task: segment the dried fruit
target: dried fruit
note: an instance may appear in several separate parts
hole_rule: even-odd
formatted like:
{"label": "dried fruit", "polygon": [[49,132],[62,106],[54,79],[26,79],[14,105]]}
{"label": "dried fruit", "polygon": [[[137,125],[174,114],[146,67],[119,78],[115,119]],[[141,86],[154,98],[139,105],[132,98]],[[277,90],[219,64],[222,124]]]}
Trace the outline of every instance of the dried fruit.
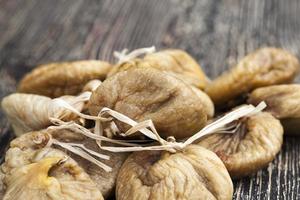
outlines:
{"label": "dried fruit", "polygon": [[134,67],[149,67],[157,69],[161,71],[166,71],[172,73],[179,78],[192,85],[201,89],[205,87],[208,81],[208,79],[205,74],[201,69],[200,65],[186,52],[178,49],[167,49],[169,50],[160,51],[152,54],[148,54],[142,59],[135,59],[124,62],[117,65],[113,67],[111,71],[109,72],[108,76],[111,76],[119,72],[127,70]]}
{"label": "dried fruit", "polygon": [[207,117],[208,119],[213,117],[214,115],[215,110],[214,109],[214,105],[212,101],[208,95],[201,90],[197,88],[192,86],[193,91],[200,97],[200,101],[203,103],[206,114],[207,112]]}
{"label": "dried fruit", "polygon": [[259,88],[253,91],[249,96],[248,102],[255,105],[262,101],[265,101],[267,105],[266,111],[272,113],[276,118],[280,119],[284,127],[285,133],[299,135],[300,133],[300,84],[289,84],[287,85],[278,85]]}
{"label": "dried fruit", "polygon": [[[38,95],[15,93],[2,99],[1,106],[6,115],[14,130],[16,135],[19,136],[24,133],[35,130],[39,130],[43,129],[47,127],[52,124],[49,117],[57,117],[63,120],[72,120],[78,118],[73,113],[63,108],[53,105],[51,98],[43,96]],[[72,105],[79,111],[83,110],[84,103],[81,101],[77,101],[75,96],[63,96],[62,99],[63,99]]]}
{"label": "dried fruit", "polygon": [[[10,146],[11,148],[7,151],[5,166],[12,166],[16,167],[22,165],[26,165],[30,162],[26,161],[31,158],[37,154],[37,152],[46,152],[46,145],[49,141],[49,134],[55,139],[64,142],[82,144],[88,149],[101,153],[103,153],[104,151],[100,149],[94,141],[83,136],[77,133],[75,133],[69,130],[64,129],[62,130],[45,130],[37,132],[31,132],[23,135],[17,138],[11,142]],[[110,173],[106,172],[102,169],[90,162],[72,153],[68,152],[68,156],[70,156],[71,160],[75,160],[78,166],[80,166],[83,170],[89,177],[104,197],[107,198],[113,194],[116,183],[117,175],[122,164],[126,158],[128,154],[124,153],[120,153],[116,154],[115,153],[105,152],[111,159],[104,161],[107,165],[112,167],[113,169]],[[58,146],[55,146],[50,148],[52,152],[53,150],[57,151],[64,150]],[[35,141],[41,141],[38,145]],[[48,153],[46,153],[46,157],[48,157]]]}
{"label": "dried fruit", "polygon": [[259,87],[267,86],[271,85],[291,82],[294,78],[298,72],[299,68],[299,62],[297,58],[290,53],[282,49],[272,48],[262,48],[248,55],[244,58],[233,68],[229,72],[225,73],[213,81],[206,89],[206,91],[213,101],[217,107],[224,107],[228,102],[233,101],[245,94]]}
{"label": "dried fruit", "polygon": [[52,98],[61,96],[66,95],[76,95],[81,92],[82,89],[87,82],[91,80],[96,79],[104,80],[107,74],[111,67],[109,63],[101,61],[91,60],[84,61],[65,62],[57,63],[53,63],[42,65],[36,68],[22,79],[19,85],[18,92],[25,93],[29,93],[42,95],[47,96]]}
{"label": "dried fruit", "polygon": [[283,129],[279,121],[270,114],[266,112],[262,112],[244,119],[240,123],[237,129],[235,129],[233,133],[221,134],[220,133],[207,136],[201,140],[198,144],[208,149],[213,151],[221,158],[232,177],[236,178],[249,175],[268,165],[268,163],[272,161],[280,150],[283,140]]}
{"label": "dried fruit", "polygon": [[[92,94],[89,104],[89,110],[92,115],[98,115],[99,111],[104,107],[111,108],[137,121],[143,121],[151,118],[155,126],[162,137],[174,136],[176,138],[184,138],[192,135],[201,129],[205,124],[207,119],[207,115],[204,105],[197,95],[190,86],[166,72],[161,72],[155,69],[147,68],[137,68],[121,72],[105,80]],[[124,125],[119,123],[118,126],[124,133],[127,129]]]}
{"label": "dried fruit", "polygon": [[11,147],[8,151],[6,157],[6,162],[2,165],[2,169],[4,176],[5,194],[4,192],[3,200],[21,199],[30,200],[49,199],[89,199],[102,200],[103,198],[101,193],[89,176],[73,159],[65,157],[68,156],[61,151],[50,148],[45,148],[37,150],[25,150],[15,147]]}
{"label": "dried fruit", "polygon": [[233,191],[233,186],[229,175],[224,165],[218,157],[212,152],[206,149],[196,145],[191,145],[182,151],[183,152],[171,153],[158,151],[153,151],[137,152],[130,155],[123,165],[119,173],[117,181],[116,194],[117,200],[125,200],[130,199],[134,200],[151,199],[155,200],[166,199],[172,200],[179,199],[211,199],[226,200],[232,199]]}

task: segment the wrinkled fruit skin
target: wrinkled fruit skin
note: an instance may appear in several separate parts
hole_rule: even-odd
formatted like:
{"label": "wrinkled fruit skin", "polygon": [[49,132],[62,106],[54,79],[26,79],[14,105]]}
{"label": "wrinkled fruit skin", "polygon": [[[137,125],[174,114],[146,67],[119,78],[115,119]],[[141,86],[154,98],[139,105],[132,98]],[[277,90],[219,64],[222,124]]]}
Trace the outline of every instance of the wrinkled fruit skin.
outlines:
{"label": "wrinkled fruit skin", "polygon": [[[15,135],[18,136],[30,131],[39,130],[46,128],[52,124],[49,117],[57,117],[63,120],[69,121],[74,120],[79,117],[70,111],[65,109],[61,107],[53,106],[51,98],[39,95],[18,93],[14,93],[3,98],[1,102],[1,107],[8,119],[14,130]],[[74,96],[63,96],[61,98],[73,106],[78,112],[82,111],[84,104],[83,102],[71,103],[76,100]]]}
{"label": "wrinkled fruit skin", "polygon": [[208,120],[209,119],[214,117],[215,111],[214,105],[212,101],[208,95],[204,92],[201,90],[197,88],[192,86],[193,91],[200,97],[200,100],[204,106],[203,106],[207,115]]}
{"label": "wrinkled fruit skin", "polygon": [[[12,141],[10,145],[10,149],[14,148],[15,150],[9,150],[8,152],[12,151],[17,153],[11,154],[7,153],[6,157],[8,161],[4,162],[6,163],[11,162],[8,160],[16,160],[13,162],[17,163],[22,161],[23,163],[24,158],[28,158],[36,154],[36,152],[45,150],[44,146],[47,144],[49,138],[46,133],[51,134],[52,138],[54,138],[62,142],[69,142],[80,143],[84,144],[87,148],[104,154],[110,156],[110,160],[100,160],[107,165],[113,168],[112,172],[106,172],[102,169],[90,162],[76,155],[58,147],[57,146],[51,147],[52,150],[61,152],[62,151],[67,152],[70,159],[77,163],[78,167],[82,168],[82,169],[87,175],[91,181],[96,187],[105,199],[113,195],[116,183],[117,176],[120,169],[128,154],[124,153],[112,153],[105,151],[105,152],[99,149],[95,142],[79,134],[66,130],[47,130],[36,132],[31,132],[23,135],[19,137]],[[38,145],[32,142],[37,139],[43,141],[43,144]],[[96,199],[99,197],[95,195],[92,199]],[[0,171],[0,179],[1,177],[1,169]],[[1,180],[0,182],[0,190],[1,188]],[[0,198],[1,196],[1,189],[0,191]],[[2,193],[3,194],[5,190],[3,190]]]}
{"label": "wrinkled fruit skin", "polygon": [[205,74],[202,70],[200,65],[186,52],[178,49],[169,49],[146,55],[143,59],[134,59],[117,65],[113,67],[111,71],[109,72],[108,77],[113,75],[119,72],[127,70],[131,68],[140,67],[148,67],[157,69],[163,71],[169,72],[176,76],[187,83],[201,89],[204,89],[208,82],[208,79]]}
{"label": "wrinkled fruit skin", "polygon": [[63,152],[56,149],[47,147],[43,148],[36,148],[28,146],[27,145],[33,144],[31,140],[24,143],[19,143],[17,140],[13,140],[6,154],[5,161],[1,168],[2,179],[0,183],[2,189],[0,192],[0,197],[3,197],[3,200],[58,200],[63,199],[70,200],[74,199],[83,200],[87,199],[96,200],[103,200],[103,197],[96,185],[90,178],[88,174],[80,167],[76,161],[69,157]]}
{"label": "wrinkled fruit skin", "polygon": [[[192,135],[201,129],[205,124],[207,120],[207,114],[205,111],[203,103],[199,100],[199,96],[192,90],[190,86],[186,84],[182,81],[166,73],[150,68],[137,68],[121,72],[107,79],[92,93],[89,104],[89,110],[92,115],[98,115],[99,111],[104,107],[110,108],[140,122],[151,118],[155,126],[159,133],[162,137],[174,136],[176,138],[184,138]],[[121,131],[125,132],[129,128],[120,123],[118,125]]]}
{"label": "wrinkled fruit skin", "polygon": [[265,110],[273,114],[276,118],[280,119],[284,127],[285,133],[287,134],[300,135],[300,84],[288,84],[286,85],[278,85],[260,88],[253,91],[249,96],[248,102],[252,104],[256,105],[262,101],[266,101],[267,107]]}
{"label": "wrinkled fruit skin", "polygon": [[230,174],[233,178],[237,178],[249,175],[268,165],[275,157],[281,148],[283,140],[283,129],[279,121],[270,114],[266,112],[263,112],[245,119],[238,130],[234,133],[222,134],[223,133],[210,135],[201,140],[198,144],[206,148],[215,152],[221,159],[224,163]]}
{"label": "wrinkled fruit skin", "polygon": [[111,172],[106,172],[102,169],[86,160],[76,155],[72,154],[71,155],[72,159],[73,157],[78,163],[85,171],[96,184],[98,189],[100,190],[105,199],[114,196],[115,188],[116,184],[117,176],[121,167],[125,160],[128,156],[128,153],[115,153],[101,150],[96,144],[93,140],[84,138],[86,139],[81,142],[82,143],[88,148],[94,151],[110,156],[110,160],[100,160],[104,163],[109,166],[113,169]]}
{"label": "wrinkled fruit skin", "polygon": [[238,98],[247,93],[259,87],[291,82],[297,74],[299,70],[299,61],[295,56],[288,52],[282,49],[272,48],[262,48],[248,55],[239,62],[236,66],[226,73],[223,74],[212,82],[206,89],[207,94],[211,97],[216,106],[220,107],[224,107],[228,102],[233,101]]}
{"label": "wrinkled fruit skin", "polygon": [[117,181],[116,196],[118,200],[142,200],[146,199],[157,200],[202,200],[214,199],[219,200],[231,200],[233,193],[233,187],[231,179],[222,161],[212,152],[206,149],[196,145],[190,145],[181,152],[173,154],[167,152],[153,151],[138,152],[131,155],[127,159],[121,169]]}
{"label": "wrinkled fruit skin", "polygon": [[52,98],[59,97],[65,95],[77,95],[82,89],[87,82],[91,80],[96,79],[104,80],[107,74],[111,67],[109,63],[101,61],[91,60],[83,61],[66,62],[45,64],[40,66],[36,68],[25,76],[21,81],[18,88],[18,92],[25,93],[29,93],[42,95],[47,96]]}

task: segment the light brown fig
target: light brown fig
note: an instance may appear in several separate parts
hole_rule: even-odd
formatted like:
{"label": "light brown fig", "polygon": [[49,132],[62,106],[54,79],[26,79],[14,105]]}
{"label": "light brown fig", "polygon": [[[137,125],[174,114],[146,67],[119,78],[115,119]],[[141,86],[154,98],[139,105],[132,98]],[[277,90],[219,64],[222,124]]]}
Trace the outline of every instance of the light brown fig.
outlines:
{"label": "light brown fig", "polygon": [[267,105],[266,111],[272,113],[276,118],[280,119],[281,122],[284,128],[285,134],[300,135],[300,84],[287,84],[285,85],[277,85],[259,88],[255,90],[249,95],[248,102],[255,105],[259,104],[261,101],[265,101]]}
{"label": "light brown fig", "polygon": [[[98,166],[75,154],[68,152],[64,155],[68,157],[68,160],[72,160],[86,175],[95,186],[99,192],[105,198],[111,197],[114,193],[117,175],[122,164],[127,157],[128,153],[119,153],[117,154],[104,151],[99,148],[94,141],[71,131],[63,129],[64,130],[45,130],[37,132],[29,132],[17,138],[10,143],[10,148],[7,152],[5,162],[2,167],[2,173],[6,176],[8,168],[23,166],[30,164],[32,159],[36,157],[41,157],[35,155],[43,155],[42,157],[49,157],[48,151],[63,152],[60,150],[67,151],[56,145],[49,147],[44,146],[49,142],[49,133],[52,138],[62,142],[83,144],[87,148],[96,152],[103,153],[106,155],[110,156],[110,160],[100,161],[113,168],[111,172],[106,172]],[[86,196],[86,199],[98,199],[99,195],[95,195],[92,197]],[[55,173],[59,179],[63,175]],[[38,144],[33,141],[43,141]],[[5,181],[3,188],[7,188]],[[2,194],[7,190],[3,189]],[[73,191],[73,192],[76,197],[76,191]],[[78,194],[80,195],[81,189]],[[54,174],[53,170],[51,174]],[[63,173],[64,168],[62,168]],[[1,172],[0,177],[1,179]]]}
{"label": "light brown fig", "polygon": [[196,200],[206,200],[210,199],[219,200],[228,200],[232,199],[233,191],[233,185],[230,177],[222,161],[212,152],[206,149],[196,145],[190,145],[180,152],[174,153],[155,151],[136,152],[129,156],[123,165],[119,173],[117,181],[116,194],[117,200],[142,200],[146,199],[159,200],[177,200],[181,199]]}
{"label": "light brown fig", "polygon": [[21,81],[18,88],[18,92],[23,93],[29,93],[47,96],[52,98],[61,96],[66,95],[76,95],[81,92],[82,89],[87,82],[91,80],[96,79],[104,80],[107,74],[111,67],[109,63],[103,61],[91,60],[85,60],[83,61],[64,62],[52,63],[46,64],[39,66],[25,76]]}
{"label": "light brown fig", "polygon": [[164,71],[172,73],[179,78],[183,80],[189,84],[201,89],[204,89],[208,82],[208,79],[205,74],[202,70],[200,65],[186,52],[182,50],[176,49],[169,49],[161,51],[154,53],[148,54],[142,59],[135,59],[124,62],[120,64],[115,65],[109,73],[108,76],[111,76],[119,72],[127,70],[134,67],[149,67],[157,69],[161,71]]}
{"label": "light brown fig", "polygon": [[207,114],[207,118],[209,119],[214,117],[215,111],[214,105],[212,101],[208,95],[204,92],[201,90],[197,88],[192,86],[193,91],[200,97],[200,101],[203,103],[205,111]]}
{"label": "light brown fig", "polygon": [[103,197],[96,185],[90,178],[88,174],[71,158],[61,151],[51,148],[44,148],[35,150],[23,149],[16,147],[11,147],[6,154],[6,160],[1,169],[4,175],[3,182],[3,191],[0,192],[4,200],[49,200],[72,199],[85,200],[83,199],[103,200]]}
{"label": "light brown fig", "polygon": [[[79,117],[75,115],[70,111],[64,108],[54,105],[51,98],[43,96],[37,95],[17,93],[14,93],[2,99],[1,105],[2,109],[6,115],[14,130],[16,136],[19,136],[24,133],[35,130],[40,130],[46,128],[51,124],[50,117],[56,117],[60,119],[70,121],[75,119]],[[84,108],[84,103],[76,100],[76,96],[64,96],[60,98],[71,104],[74,108],[80,112]]]}
{"label": "light brown fig", "polygon": [[241,120],[237,129],[232,133],[218,133],[207,136],[200,140],[198,144],[206,148],[215,152],[221,159],[224,163],[230,174],[233,178],[237,178],[249,175],[268,165],[275,157],[281,148],[283,140],[283,129],[279,121],[270,114],[266,112],[262,112],[258,114]]}
{"label": "light brown fig", "polygon": [[[151,68],[134,68],[117,74],[107,79],[92,93],[89,104],[89,110],[92,115],[98,115],[99,111],[104,107],[108,107],[129,117],[137,121],[152,120],[160,135],[165,138],[172,135],[176,138],[183,138],[191,136],[202,128],[205,124],[207,120],[207,114],[204,105],[199,97],[189,85],[166,72],[162,72]],[[124,132],[128,129],[124,124],[118,123],[120,130]]]}
{"label": "light brown fig", "polygon": [[260,87],[278,84],[287,83],[292,82],[299,70],[299,62],[297,58],[289,52],[285,50],[276,48],[261,48],[248,55],[244,58],[233,68],[229,71],[223,74],[214,80],[209,84],[205,90],[209,96],[210,96],[217,107],[225,107],[235,101],[239,98],[255,89]]}

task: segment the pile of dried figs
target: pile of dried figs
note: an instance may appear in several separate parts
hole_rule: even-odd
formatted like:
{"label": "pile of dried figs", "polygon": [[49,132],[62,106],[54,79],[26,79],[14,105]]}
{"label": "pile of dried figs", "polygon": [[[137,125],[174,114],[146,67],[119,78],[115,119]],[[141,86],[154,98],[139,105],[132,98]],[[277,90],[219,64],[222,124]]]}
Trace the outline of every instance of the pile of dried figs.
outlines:
{"label": "pile of dried figs", "polygon": [[[118,60],[115,64],[94,60],[54,63],[39,66],[29,73],[20,81],[17,93],[12,94],[2,99],[1,106],[13,129],[16,137],[10,144],[0,169],[0,199],[8,200],[19,199],[26,200],[51,199],[55,200],[68,199],[88,200],[115,199],[120,200],[207,199],[228,200],[233,198],[233,185],[232,180],[253,174],[265,167],[275,158],[281,148],[284,134],[300,135],[300,85],[292,83],[299,70],[299,61],[295,56],[285,50],[276,48],[261,48],[249,54],[228,71],[212,81],[205,74],[198,63],[185,51],[177,49],[164,50],[155,52],[154,48],[142,48],[129,53],[125,51],[114,53]],[[264,101],[267,108],[260,107]]]}

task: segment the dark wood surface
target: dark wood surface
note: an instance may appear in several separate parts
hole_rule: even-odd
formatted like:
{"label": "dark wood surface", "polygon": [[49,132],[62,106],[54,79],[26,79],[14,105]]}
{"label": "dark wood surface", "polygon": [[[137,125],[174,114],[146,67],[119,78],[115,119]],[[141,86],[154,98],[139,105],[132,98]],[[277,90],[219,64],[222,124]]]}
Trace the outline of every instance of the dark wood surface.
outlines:
{"label": "dark wood surface", "polygon": [[[149,0],[107,0],[103,1],[81,0],[0,0],[0,99],[15,90],[16,84],[23,74],[29,71],[38,64],[55,61],[82,59],[100,59],[113,61],[113,51],[125,48],[132,49],[154,45],[158,48],[172,47],[185,49],[199,61],[209,77],[214,78],[250,51],[262,46],[276,46],[286,48],[300,57],[300,0]],[[284,143],[282,151],[269,166],[252,177],[235,181],[235,188],[234,199],[300,199],[300,137],[286,137]],[[0,134],[1,156],[8,137],[9,127],[2,113],[0,113]]]}

